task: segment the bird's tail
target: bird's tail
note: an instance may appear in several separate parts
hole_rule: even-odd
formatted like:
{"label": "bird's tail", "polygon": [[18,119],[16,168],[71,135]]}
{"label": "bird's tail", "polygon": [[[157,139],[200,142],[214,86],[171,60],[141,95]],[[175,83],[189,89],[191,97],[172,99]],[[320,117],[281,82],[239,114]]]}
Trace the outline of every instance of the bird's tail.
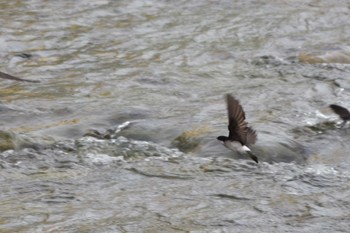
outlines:
{"label": "bird's tail", "polygon": [[346,125],[347,121],[348,120],[344,120],[340,126],[340,128],[342,128]]}
{"label": "bird's tail", "polygon": [[256,155],[255,155],[250,151],[246,151],[246,152],[250,157],[253,161],[254,160],[257,164],[258,163],[258,159]]}

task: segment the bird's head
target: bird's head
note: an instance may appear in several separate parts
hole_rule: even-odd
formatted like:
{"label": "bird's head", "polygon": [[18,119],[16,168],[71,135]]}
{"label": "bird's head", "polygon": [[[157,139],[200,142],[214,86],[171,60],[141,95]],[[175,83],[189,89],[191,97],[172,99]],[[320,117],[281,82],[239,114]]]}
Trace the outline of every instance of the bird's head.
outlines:
{"label": "bird's head", "polygon": [[223,142],[227,140],[229,138],[225,136],[218,136],[217,139],[218,140]]}

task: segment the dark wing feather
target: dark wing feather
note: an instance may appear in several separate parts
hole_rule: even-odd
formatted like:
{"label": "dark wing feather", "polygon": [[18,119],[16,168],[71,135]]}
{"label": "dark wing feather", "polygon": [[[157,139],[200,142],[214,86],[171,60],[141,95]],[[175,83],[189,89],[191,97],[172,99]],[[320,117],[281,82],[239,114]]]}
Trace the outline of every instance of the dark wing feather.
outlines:
{"label": "dark wing feather", "polygon": [[226,96],[228,115],[229,123],[228,127],[229,131],[229,139],[233,140],[237,140],[241,142],[241,143],[245,145],[248,144],[254,144],[256,140],[256,133],[254,130],[247,126],[247,122],[245,122],[245,114],[243,109],[238,100],[233,97],[232,95],[228,94]]}
{"label": "dark wing feather", "polygon": [[333,111],[335,113],[338,115],[339,115],[340,118],[344,120],[350,120],[350,112],[345,108],[341,106],[333,104],[329,105],[329,106]]}
{"label": "dark wing feather", "polygon": [[257,139],[256,131],[249,127],[247,127],[247,130],[246,143],[248,146],[254,144],[256,144],[254,143],[258,140]]}

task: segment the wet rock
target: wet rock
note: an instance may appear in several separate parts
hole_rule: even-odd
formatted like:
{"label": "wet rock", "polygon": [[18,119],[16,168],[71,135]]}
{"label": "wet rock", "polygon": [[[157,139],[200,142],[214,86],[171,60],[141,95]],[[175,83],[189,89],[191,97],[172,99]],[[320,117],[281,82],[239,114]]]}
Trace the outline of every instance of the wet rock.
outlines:
{"label": "wet rock", "polygon": [[321,122],[314,125],[308,125],[300,127],[295,128],[291,130],[292,132],[293,133],[297,135],[306,135],[304,134],[315,135],[325,133],[326,131],[333,130],[337,129],[337,124],[334,122],[328,121],[324,121],[326,122]]}
{"label": "wet rock", "polygon": [[87,137],[93,137],[98,139],[102,139],[106,138],[106,134],[95,129],[90,129],[82,136]]}
{"label": "wet rock", "polygon": [[20,135],[16,134],[12,132],[2,131],[0,131],[0,151],[4,151],[8,150],[15,149],[32,148],[37,149],[45,147],[45,145],[40,143],[37,143],[34,138],[28,137],[30,136]]}
{"label": "wet rock", "polygon": [[281,58],[276,57],[271,55],[265,55],[263,56],[257,57],[252,60],[251,63],[258,66],[264,65],[268,65],[277,66],[286,64],[290,63],[288,61]]}
{"label": "wet rock", "polygon": [[127,121],[125,121],[125,122],[111,129],[107,129],[105,133],[103,134],[103,138],[108,139],[117,138],[120,132],[124,131],[125,129],[129,128],[130,125],[134,123],[133,122]]}
{"label": "wet rock", "polygon": [[14,149],[15,147],[14,139],[15,137],[13,133],[8,132],[4,131],[0,131],[0,151],[6,151],[4,150]]}
{"label": "wet rock", "polygon": [[344,51],[336,51],[326,52],[325,54],[317,55],[310,54],[304,53],[303,52],[299,54],[299,61],[302,63],[310,64],[323,63],[338,63],[349,64],[350,62],[350,52],[348,51],[342,50]]}
{"label": "wet rock", "polygon": [[102,158],[103,156],[108,155],[109,157],[113,157],[118,158],[118,161],[131,160],[135,160],[144,159],[150,157],[160,157],[165,158],[176,157],[182,155],[182,153],[176,149],[171,149],[152,142],[129,139],[122,136],[117,137],[119,138],[109,140],[105,139],[97,139],[93,137],[85,137],[75,140],[74,144],[68,148],[74,147],[74,153],[80,156],[84,160],[89,160],[97,156]]}
{"label": "wet rock", "polygon": [[177,137],[172,141],[172,145],[173,145],[183,152],[191,152],[195,151],[198,147],[203,136],[208,132],[208,128],[206,127],[200,127],[187,131],[183,132],[182,134]]}

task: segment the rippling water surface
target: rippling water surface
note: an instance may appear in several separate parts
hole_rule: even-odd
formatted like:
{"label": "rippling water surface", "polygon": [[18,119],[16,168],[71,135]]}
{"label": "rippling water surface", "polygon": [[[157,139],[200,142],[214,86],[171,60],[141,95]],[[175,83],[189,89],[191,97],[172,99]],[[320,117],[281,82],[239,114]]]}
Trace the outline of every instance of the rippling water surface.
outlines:
{"label": "rippling water surface", "polygon": [[[349,228],[350,168],[349,150],[350,128],[339,129],[340,120],[326,107],[334,102],[349,108],[350,18],[349,3],[345,1],[259,1],[54,1],[0,1],[0,45],[1,71],[23,78],[41,81],[36,83],[0,79],[0,205],[0,232],[307,232],[347,232]],[[228,132],[224,93],[232,93],[242,102],[249,123],[258,133],[258,143],[252,148],[262,162],[257,164],[224,148],[215,138]]]}

